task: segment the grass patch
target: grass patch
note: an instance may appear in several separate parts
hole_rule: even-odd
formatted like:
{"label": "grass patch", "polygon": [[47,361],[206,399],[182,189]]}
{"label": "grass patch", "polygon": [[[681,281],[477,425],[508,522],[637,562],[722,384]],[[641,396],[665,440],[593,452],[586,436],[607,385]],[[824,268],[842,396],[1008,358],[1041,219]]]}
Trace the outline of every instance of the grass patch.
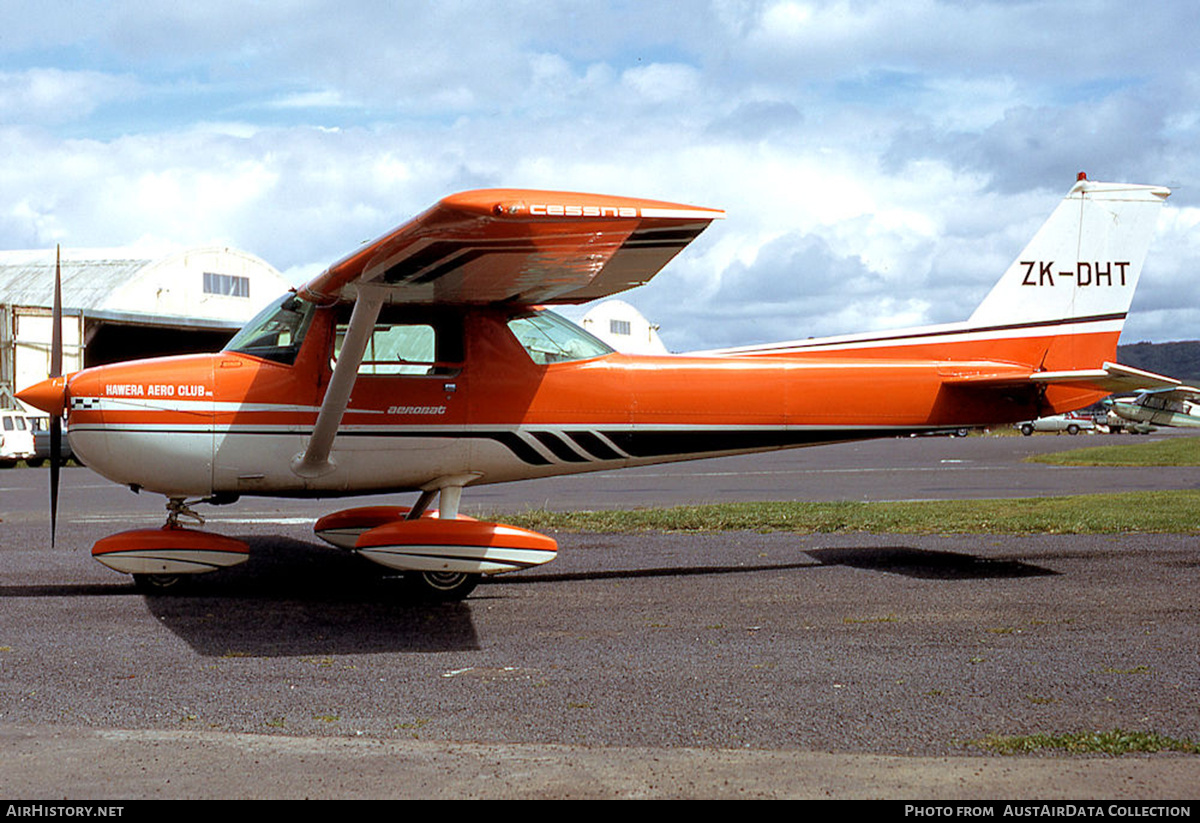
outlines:
{"label": "grass patch", "polygon": [[1049,750],[1077,754],[1096,754],[1119,755],[1134,753],[1151,753],[1169,751],[1200,755],[1200,745],[1188,739],[1180,740],[1148,732],[1129,732],[1118,729],[1106,732],[1071,733],[1056,735],[988,736],[971,744],[992,752],[1005,755],[1026,754]]}
{"label": "grass patch", "polygon": [[495,515],[494,519],[531,529],[585,532],[633,533],[649,531],[688,532],[754,531],[759,532],[829,533],[850,532],[922,534],[1084,534],[1157,533],[1187,534],[1200,532],[1200,491],[1188,490],[1019,499],[910,502],[784,502],[738,503],[629,510],[561,512],[538,510]]}
{"label": "grass patch", "polygon": [[1174,466],[1193,467],[1200,466],[1200,437],[1175,437],[1162,440],[1134,445],[1118,445],[1093,447],[1027,457],[1024,462],[1073,466],[1103,466],[1126,467]]}
{"label": "grass patch", "polygon": [[857,618],[849,617],[843,618],[843,623],[848,625],[859,624],[886,623],[898,622],[898,619],[894,613],[886,616],[878,617]]}
{"label": "grass patch", "polygon": [[1124,669],[1109,667],[1101,669],[1100,673],[1111,674],[1151,674],[1151,667],[1144,665],[1138,665],[1133,667]]}

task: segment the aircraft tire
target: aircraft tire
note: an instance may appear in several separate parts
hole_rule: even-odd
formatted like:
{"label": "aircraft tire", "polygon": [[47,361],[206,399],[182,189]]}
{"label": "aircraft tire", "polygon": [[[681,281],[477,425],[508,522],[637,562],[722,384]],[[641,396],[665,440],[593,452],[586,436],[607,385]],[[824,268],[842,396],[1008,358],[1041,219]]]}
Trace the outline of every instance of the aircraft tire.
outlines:
{"label": "aircraft tire", "polygon": [[184,586],[185,576],[176,574],[133,574],[132,576],[136,587],[145,594],[156,594],[161,595],[178,593]]}
{"label": "aircraft tire", "polygon": [[414,571],[405,573],[403,580],[406,590],[414,598],[427,602],[451,602],[464,600],[475,588],[481,579],[481,574],[446,572],[418,572]]}

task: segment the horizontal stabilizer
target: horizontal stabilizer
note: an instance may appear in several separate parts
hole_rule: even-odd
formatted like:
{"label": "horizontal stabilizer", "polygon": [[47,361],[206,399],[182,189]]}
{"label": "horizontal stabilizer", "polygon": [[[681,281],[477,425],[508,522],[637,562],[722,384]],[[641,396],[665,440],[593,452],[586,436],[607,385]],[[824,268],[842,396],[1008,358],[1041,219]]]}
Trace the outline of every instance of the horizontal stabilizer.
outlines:
{"label": "horizontal stabilizer", "polygon": [[1184,388],[1179,380],[1115,363],[1105,362],[1102,368],[1060,371],[1031,371],[1026,367],[1007,364],[982,362],[954,364],[954,373],[943,377],[944,384],[951,386],[981,388],[1006,388],[1032,384],[1047,386],[1053,385],[1084,384],[1088,387],[1110,392],[1122,392],[1153,389],[1167,389]]}
{"label": "horizontal stabilizer", "polygon": [[1030,379],[1038,383],[1047,384],[1060,384],[1085,383],[1098,389],[1113,392],[1122,392],[1156,388],[1174,388],[1181,385],[1181,381],[1165,376],[1110,362],[1105,362],[1102,369],[1034,373]]}

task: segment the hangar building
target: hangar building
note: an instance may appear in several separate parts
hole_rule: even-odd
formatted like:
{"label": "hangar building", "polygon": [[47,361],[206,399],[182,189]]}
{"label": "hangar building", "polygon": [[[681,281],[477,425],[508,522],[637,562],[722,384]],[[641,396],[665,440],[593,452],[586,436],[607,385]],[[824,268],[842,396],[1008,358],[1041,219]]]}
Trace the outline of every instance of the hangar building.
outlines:
{"label": "hangar building", "polygon": [[[291,287],[278,271],[255,255],[225,247],[198,247],[161,256],[132,249],[62,249],[63,373],[99,364],[160,355],[217,350],[262,307]],[[24,251],[0,251],[0,408],[17,407],[14,393],[48,377],[50,357],[55,249]]]}
{"label": "hangar building", "polygon": [[616,350],[623,353],[656,355],[667,354],[668,350],[658,335],[659,326],[652,324],[633,306],[619,299],[609,299],[594,305],[580,320],[581,326]]}

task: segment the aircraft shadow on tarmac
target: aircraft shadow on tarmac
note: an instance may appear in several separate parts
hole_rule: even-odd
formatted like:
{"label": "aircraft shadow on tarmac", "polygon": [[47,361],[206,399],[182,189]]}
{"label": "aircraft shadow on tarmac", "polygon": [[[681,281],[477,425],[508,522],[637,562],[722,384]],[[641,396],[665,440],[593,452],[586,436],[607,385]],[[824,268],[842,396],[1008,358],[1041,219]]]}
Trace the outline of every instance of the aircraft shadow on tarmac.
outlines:
{"label": "aircraft shadow on tarmac", "polygon": [[1016,560],[981,558],[969,554],[898,546],[894,547],[830,548],[809,550],[807,554],[822,565],[851,567],[885,572],[923,579],[953,580],[1003,579],[1055,575],[1060,572]]}
{"label": "aircraft shadow on tarmac", "polygon": [[[396,652],[429,652],[478,649],[479,644],[472,618],[472,604],[501,595],[495,585],[483,585],[464,603],[425,603],[408,599],[396,576],[355,555],[304,541],[277,536],[237,535],[251,547],[249,561],[213,574],[187,578],[180,589],[161,594],[145,594],[126,578],[110,583],[64,583],[0,586],[0,597],[139,597],[151,615],[202,655],[275,657]],[[543,572],[501,579],[503,584],[555,584],[560,582],[673,576],[737,574],[818,567],[807,558],[801,562],[595,570],[550,574]]]}
{"label": "aircraft shadow on tarmac", "polygon": [[[472,604],[498,595],[482,585],[466,603],[424,604],[405,599],[393,575],[380,574],[375,565],[355,556],[291,539],[249,537],[252,548],[251,561],[207,578],[196,578],[185,596],[146,596],[146,605],[151,614],[201,655],[274,657],[357,654],[383,652],[430,652],[480,649],[472,614]],[[531,585],[578,581],[669,576],[742,574],[843,565],[927,579],[954,580],[1018,578],[1058,573],[1015,560],[985,559],[966,554],[901,547],[872,548],[834,548],[810,550],[802,562],[595,570],[503,578],[505,584]]]}
{"label": "aircraft shadow on tarmac", "polygon": [[405,598],[396,575],[386,574],[377,565],[351,554],[291,538],[241,535],[252,549],[249,562],[208,576],[196,576],[179,595],[146,595],[145,602],[150,614],[204,656],[248,656],[271,657],[359,654],[386,652],[430,652],[479,649],[469,604],[460,603],[424,603]]}
{"label": "aircraft shadow on tarmac", "polygon": [[[251,558],[244,564],[190,580],[180,594],[145,595],[129,583],[60,584],[0,587],[0,597],[140,596],[150,614],[204,657],[245,656],[265,657],[471,650],[480,648],[470,604],[496,596],[485,584],[466,603],[430,604],[406,599],[395,577],[359,557],[303,541],[275,536],[241,535],[251,545]],[[543,585],[573,581],[737,574],[847,566],[928,579],[953,580],[1018,578],[1059,573],[1019,561],[979,558],[968,554],[897,546],[809,549],[801,562],[589,570],[548,574],[544,572],[502,579],[505,585]]]}
{"label": "aircraft shadow on tarmac", "polygon": [[[472,614],[472,605],[499,595],[493,585],[483,584],[466,602],[441,604],[407,600],[394,574],[383,573],[375,564],[345,552],[293,539],[241,535],[251,546],[250,561],[210,576],[197,576],[180,595],[147,595],[144,602],[153,616],[202,655],[275,657],[400,652],[432,652],[480,649]],[[503,584],[551,584],[565,581],[707,574],[744,574],[758,571],[813,568],[817,565],[807,560],[794,563],[614,570],[504,577]]]}

